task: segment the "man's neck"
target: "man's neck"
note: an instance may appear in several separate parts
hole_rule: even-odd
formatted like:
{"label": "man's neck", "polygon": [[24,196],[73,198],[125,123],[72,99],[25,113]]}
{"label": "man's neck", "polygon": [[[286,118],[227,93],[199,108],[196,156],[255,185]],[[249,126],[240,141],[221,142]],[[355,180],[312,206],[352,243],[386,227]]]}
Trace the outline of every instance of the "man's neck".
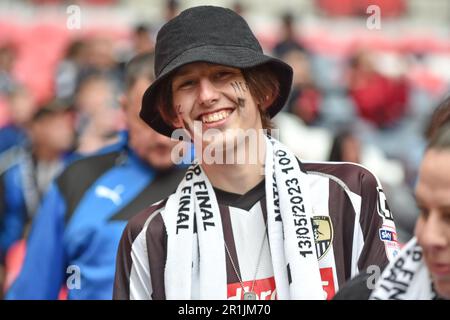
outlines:
{"label": "man's neck", "polygon": [[[229,192],[240,194],[244,194],[254,187],[264,179],[265,144],[265,140],[261,140],[258,147],[261,148],[261,155],[250,160],[247,156],[245,163],[241,164],[236,163],[228,164],[208,164],[204,163],[201,165],[213,187]],[[245,155],[253,154],[255,150],[247,146],[245,148]]]}
{"label": "man's neck", "polygon": [[212,165],[202,166],[212,185],[216,188],[229,192],[240,194],[244,194],[254,187],[264,179],[263,170],[263,166],[254,164],[252,165],[244,164],[228,165]]}
{"label": "man's neck", "polygon": [[33,154],[35,158],[38,162],[53,162],[59,160],[61,156],[61,152],[59,150],[55,150],[51,148],[47,148],[46,146],[42,146],[34,148],[33,153]]}

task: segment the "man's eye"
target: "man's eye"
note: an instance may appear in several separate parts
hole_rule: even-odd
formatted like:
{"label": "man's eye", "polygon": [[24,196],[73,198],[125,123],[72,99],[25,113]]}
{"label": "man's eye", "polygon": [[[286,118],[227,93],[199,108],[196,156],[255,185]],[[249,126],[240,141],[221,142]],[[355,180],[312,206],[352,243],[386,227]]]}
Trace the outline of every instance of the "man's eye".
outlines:
{"label": "man's eye", "polygon": [[217,78],[215,79],[222,79],[226,78],[232,74],[231,72],[227,71],[223,71],[216,73],[215,77]]}
{"label": "man's eye", "polygon": [[446,211],[442,212],[442,215],[443,219],[446,223],[450,223],[450,213],[449,211]]}
{"label": "man's eye", "polygon": [[185,80],[187,81],[183,81],[178,87],[180,89],[184,89],[189,88],[194,85],[194,81],[192,80]]}
{"label": "man's eye", "polygon": [[419,207],[420,213],[421,216],[425,219],[427,219],[429,215],[429,213],[428,209],[421,207]]}

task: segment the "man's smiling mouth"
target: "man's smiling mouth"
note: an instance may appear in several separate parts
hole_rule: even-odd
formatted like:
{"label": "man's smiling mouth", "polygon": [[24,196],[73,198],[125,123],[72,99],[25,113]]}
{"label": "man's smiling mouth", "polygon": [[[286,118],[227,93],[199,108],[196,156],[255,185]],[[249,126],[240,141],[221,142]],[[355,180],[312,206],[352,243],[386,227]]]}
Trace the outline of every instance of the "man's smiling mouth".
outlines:
{"label": "man's smiling mouth", "polygon": [[204,124],[208,124],[216,122],[218,122],[227,118],[234,110],[232,109],[222,109],[217,111],[209,113],[203,114],[199,117],[199,121],[200,119]]}

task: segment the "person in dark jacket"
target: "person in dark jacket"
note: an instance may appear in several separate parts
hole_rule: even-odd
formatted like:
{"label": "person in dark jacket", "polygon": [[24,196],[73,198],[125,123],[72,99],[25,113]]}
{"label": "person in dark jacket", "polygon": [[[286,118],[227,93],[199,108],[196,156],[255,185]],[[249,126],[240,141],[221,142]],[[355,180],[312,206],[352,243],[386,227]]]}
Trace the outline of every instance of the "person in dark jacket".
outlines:
{"label": "person in dark jacket", "polygon": [[121,141],[91,156],[82,158],[70,164],[54,182],[42,202],[32,227],[31,233],[27,243],[27,251],[21,272],[7,293],[7,299],[56,299],[62,289],[66,291],[68,299],[111,299],[114,278],[116,254],[120,236],[129,218],[146,208],[148,204],[162,199],[175,189],[185,170],[182,166],[175,166],[171,156],[174,143],[145,125],[138,115],[141,97],[144,91],[153,81],[153,54],[149,53],[133,58],[127,66],[126,92],[122,99],[122,103],[126,116],[128,132],[121,135]]}

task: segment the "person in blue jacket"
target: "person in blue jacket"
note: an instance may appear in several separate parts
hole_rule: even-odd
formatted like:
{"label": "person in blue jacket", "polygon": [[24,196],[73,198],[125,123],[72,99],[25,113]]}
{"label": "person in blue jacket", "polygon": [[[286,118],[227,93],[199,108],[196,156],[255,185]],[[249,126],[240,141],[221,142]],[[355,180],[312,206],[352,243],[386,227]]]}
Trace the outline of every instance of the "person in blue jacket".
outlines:
{"label": "person in blue jacket", "polygon": [[34,216],[42,196],[47,190],[52,179],[56,177],[72,157],[72,152],[75,134],[70,106],[58,100],[53,100],[38,109],[27,126],[27,131],[29,138],[29,143],[14,146],[0,155],[0,264],[2,264],[9,247],[23,236],[27,224]]}
{"label": "person in blue jacket", "polygon": [[[25,146],[29,141],[26,131],[26,127],[33,116],[35,107],[31,94],[23,85],[16,85],[4,96],[9,117],[9,123],[2,127],[0,127],[0,154],[15,146]],[[0,93],[0,99],[3,97]]]}
{"label": "person in blue jacket", "polygon": [[120,142],[108,147],[108,151],[73,161],[52,184],[41,205],[32,227],[27,244],[27,252],[21,272],[6,295],[6,299],[56,299],[61,289],[67,289],[67,299],[111,299],[112,295],[115,269],[115,263],[119,240],[129,218],[146,208],[149,204],[159,201],[175,190],[185,171],[185,167],[174,165],[171,156],[172,149],[176,142],[159,134],[146,126],[138,115],[143,94],[154,78],[153,72],[154,54],[148,53],[133,58],[127,66],[126,79],[126,91],[121,101],[127,120],[128,134],[123,134]]}

